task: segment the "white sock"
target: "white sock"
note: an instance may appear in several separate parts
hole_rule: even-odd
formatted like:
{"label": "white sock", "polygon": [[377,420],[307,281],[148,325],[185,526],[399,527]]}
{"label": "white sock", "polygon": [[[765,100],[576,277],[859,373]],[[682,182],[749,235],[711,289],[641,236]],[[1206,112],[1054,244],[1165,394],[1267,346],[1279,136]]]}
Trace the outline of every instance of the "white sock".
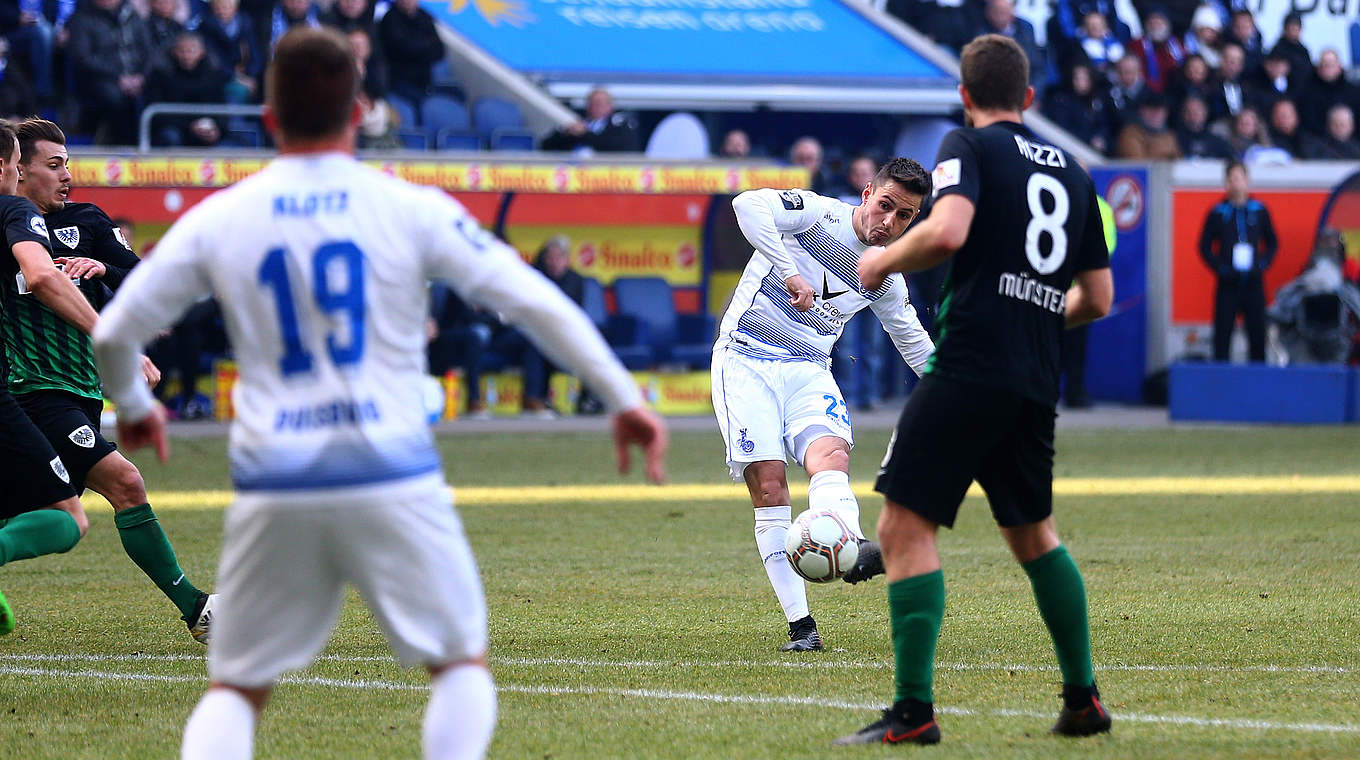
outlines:
{"label": "white sock", "polygon": [[804,581],[794,571],[788,561],[785,550],[785,542],[791,520],[791,507],[787,506],[755,507],[755,534],[757,546],[768,577],[789,623],[808,616],[809,612]]}
{"label": "white sock", "polygon": [[482,666],[468,664],[447,669],[433,678],[423,724],[423,747],[425,760],[475,760],[483,757],[492,737],[496,721],[497,704],[494,684],[489,670]]}
{"label": "white sock", "polygon": [[247,760],[252,757],[256,717],[254,707],[239,691],[226,688],[210,688],[200,700],[189,718],[185,728],[181,751],[181,760]]}
{"label": "white sock", "polygon": [[809,508],[818,511],[832,511],[839,515],[857,538],[866,538],[860,526],[860,509],[856,498],[850,486],[847,473],[835,470],[825,470],[812,476],[809,483]]}

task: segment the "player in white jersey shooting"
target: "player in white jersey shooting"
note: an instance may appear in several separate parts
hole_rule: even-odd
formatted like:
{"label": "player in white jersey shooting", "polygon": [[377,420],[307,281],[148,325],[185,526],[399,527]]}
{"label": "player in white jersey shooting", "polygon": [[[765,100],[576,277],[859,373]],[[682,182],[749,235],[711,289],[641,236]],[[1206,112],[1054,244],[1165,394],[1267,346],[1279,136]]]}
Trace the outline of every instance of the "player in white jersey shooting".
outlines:
{"label": "player in white jersey shooting", "polygon": [[129,449],[151,444],[165,458],[164,416],[139,373],[137,349],[204,294],[220,301],[240,370],[229,450],[237,497],[227,512],[218,586],[223,598],[207,658],[211,686],[187,720],[182,758],[249,758],[258,715],[280,673],[308,665],[322,649],[342,604],[345,583],[357,587],[401,662],[430,670],[431,692],[422,727],[426,758],[474,758],[483,756],[495,723],[495,693],[486,660],[486,608],[474,561],[451,501],[422,403],[427,285],[432,278],[445,281],[467,300],[499,312],[529,335],[555,361],[581,376],[612,410],[621,466],[626,469],[628,443],[644,445],[649,478],[663,480],[666,431],[585,315],[554,286],[478,225],[458,203],[436,189],[417,188],[360,165],[352,156],[361,112],[356,100],[360,78],[344,39],[332,31],[297,29],[280,39],[267,75],[264,119],[281,153],[265,170],[203,201],[175,224],[150,258],[133,272],[99,321],[94,347],[106,388],[118,404],[118,433]]}
{"label": "player in white jersey shooting", "polygon": [[803,190],[760,190],[744,192],[732,201],[739,226],[755,250],[739,282],[721,325],[712,360],[712,395],[732,477],[747,484],[755,514],[755,540],[768,577],[789,623],[789,642],[780,647],[785,651],[821,650],[822,641],[808,607],[805,584],[786,560],[785,541],[791,521],[791,501],[786,476],[786,451],[808,472],[810,509],[836,511],[860,540],[859,562],[843,578],[853,584],[883,572],[877,545],[863,537],[858,506],[848,480],[850,450],[853,444],[848,406],[830,371],[830,352],[849,318],[866,307],[873,310],[908,365],[919,375],[934,347],[910,303],[905,280],[898,274],[871,291],[861,285],[855,269],[864,250],[891,243],[903,235],[931,190],[930,176],[915,160],[894,157],[863,187],[859,207]]}

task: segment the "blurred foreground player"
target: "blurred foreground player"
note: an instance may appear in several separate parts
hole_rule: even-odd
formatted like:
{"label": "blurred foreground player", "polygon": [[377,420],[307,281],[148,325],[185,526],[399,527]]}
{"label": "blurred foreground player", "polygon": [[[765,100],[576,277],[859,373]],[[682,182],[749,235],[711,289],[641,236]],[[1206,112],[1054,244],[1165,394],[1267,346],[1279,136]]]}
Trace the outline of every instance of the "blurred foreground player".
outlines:
{"label": "blurred foreground player", "polygon": [[507,316],[558,361],[582,376],[618,415],[613,425],[623,467],[629,442],[646,447],[648,476],[661,481],[666,434],[660,419],[644,408],[636,386],[584,314],[441,191],[404,184],[355,162],[359,76],[345,40],[333,31],[297,27],[280,38],[267,77],[265,120],[282,154],[263,171],[205,200],[176,223],[111,303],[95,334],[96,355],[109,392],[119,404],[119,432],[128,448],[151,444],[165,457],[164,415],[138,373],[137,349],[204,294],[219,299],[240,370],[229,455],[237,498],[227,513],[218,587],[222,601],[207,659],[211,686],[187,721],[182,758],[249,758],[258,714],[280,673],[308,665],[324,645],[342,603],[345,583],[357,587],[402,663],[428,667],[433,682],[422,728],[427,758],[475,758],[483,755],[495,723],[495,693],[486,660],[486,610],[474,559],[452,505],[422,403],[427,281],[443,280],[463,297]]}

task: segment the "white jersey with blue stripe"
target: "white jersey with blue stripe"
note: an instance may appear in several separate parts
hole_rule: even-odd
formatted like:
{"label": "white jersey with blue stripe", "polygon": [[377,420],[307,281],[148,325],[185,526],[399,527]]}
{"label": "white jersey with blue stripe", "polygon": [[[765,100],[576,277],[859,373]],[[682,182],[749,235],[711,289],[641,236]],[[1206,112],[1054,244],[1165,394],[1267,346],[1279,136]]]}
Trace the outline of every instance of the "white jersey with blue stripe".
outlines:
{"label": "white jersey with blue stripe", "polygon": [[[877,290],[869,291],[861,285],[857,272],[858,259],[868,245],[860,241],[852,225],[854,206],[804,190],[761,190],[745,192],[732,201],[740,228],[755,248],[721,323],[715,350],[726,349],[761,359],[814,362],[829,367],[832,348],[852,315],[868,307],[873,310],[907,363],[919,376],[934,347],[911,305],[904,277],[893,273]],[[794,274],[801,275],[816,293],[810,310],[797,312],[783,283]]]}
{"label": "white jersey with blue stripe", "polygon": [[94,335],[107,390],[132,420],[150,411],[151,398],[127,360],[134,350],[203,294],[218,297],[238,369],[230,450],[233,482],[240,491],[322,490],[366,485],[436,473],[440,466],[422,403],[429,280],[443,280],[468,301],[493,309],[524,330],[555,361],[580,373],[614,411],[640,405],[638,389],[584,315],[553,285],[482,228],[455,200],[438,190],[413,186],[368,168],[343,153],[282,157],[255,175],[205,200],[176,223],[147,260],[137,267],[103,315]]}

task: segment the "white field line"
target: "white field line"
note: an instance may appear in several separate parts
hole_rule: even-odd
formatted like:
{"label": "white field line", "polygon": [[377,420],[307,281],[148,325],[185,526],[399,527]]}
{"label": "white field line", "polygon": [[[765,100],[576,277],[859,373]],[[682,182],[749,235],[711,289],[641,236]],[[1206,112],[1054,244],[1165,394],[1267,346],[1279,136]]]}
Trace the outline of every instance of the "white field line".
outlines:
{"label": "white field line", "polygon": [[[805,660],[754,661],[750,660],[704,661],[601,660],[582,658],[547,658],[491,657],[491,663],[499,665],[534,667],[565,667],[636,669],[686,668],[691,669],[748,667],[762,669],[850,670],[855,669],[888,670],[894,663],[881,661]],[[1247,673],[1347,675],[1360,673],[1360,669],[1325,665],[1299,666],[1264,665],[1260,666],[1108,664],[1095,666],[1095,670],[1106,672],[1194,673]],[[1,654],[0,661],[27,662],[171,662],[204,660],[203,655],[93,654],[35,654]],[[939,663],[935,669],[948,671],[1057,672],[1057,666],[1010,663]],[[391,656],[320,656],[318,661],[359,663],[364,662],[396,662]]]}
{"label": "white field line", "polygon": [[[882,710],[883,704],[850,702],[812,697],[716,694],[699,692],[603,687],[576,687],[501,683],[496,686],[499,692],[542,695],[597,695],[720,704],[804,706],[862,711]],[[1189,716],[1123,713],[1116,715],[1117,721],[1237,729],[1274,730],[1320,733],[1360,733],[1360,724],[1292,723],[1260,720],[1204,718]],[[204,683],[206,677],[194,676],[22,667],[0,665],[0,675],[72,678],[136,682],[180,683]],[[427,691],[426,685],[367,679],[357,680],[314,677],[285,677],[280,683],[361,690],[406,691]],[[1051,719],[1051,712],[1005,709],[980,710],[954,707],[938,707],[936,712],[947,715],[1015,717]]]}

